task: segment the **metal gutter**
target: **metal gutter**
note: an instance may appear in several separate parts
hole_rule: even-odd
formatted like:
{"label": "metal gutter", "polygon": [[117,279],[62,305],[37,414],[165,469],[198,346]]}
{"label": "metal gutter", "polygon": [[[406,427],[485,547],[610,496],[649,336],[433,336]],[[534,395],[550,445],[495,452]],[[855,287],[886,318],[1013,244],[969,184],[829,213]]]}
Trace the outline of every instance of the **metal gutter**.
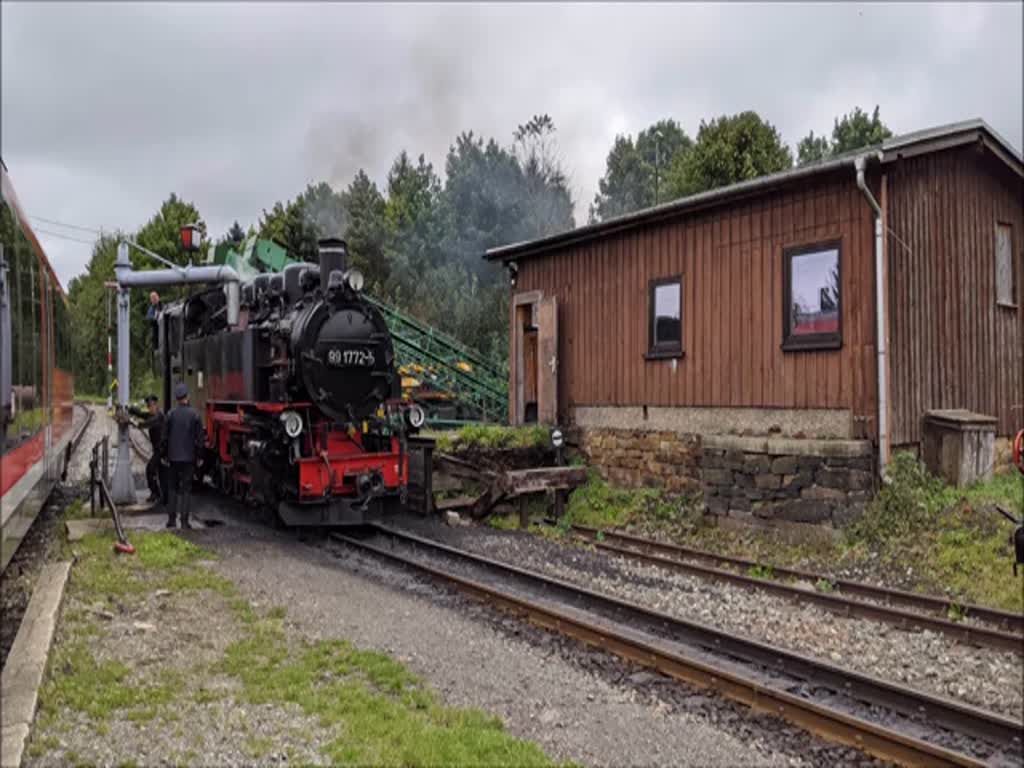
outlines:
{"label": "metal gutter", "polygon": [[883,236],[882,209],[865,182],[865,169],[868,158],[875,157],[880,163],[883,159],[883,152],[877,151],[858,156],[855,160],[856,178],[857,185],[874,211],[874,253],[876,296],[876,343],[878,430],[878,464],[879,476],[883,478],[888,459],[889,443],[887,410],[888,406],[888,389],[886,371],[886,347],[885,318],[886,314],[884,282],[885,278],[883,255]]}

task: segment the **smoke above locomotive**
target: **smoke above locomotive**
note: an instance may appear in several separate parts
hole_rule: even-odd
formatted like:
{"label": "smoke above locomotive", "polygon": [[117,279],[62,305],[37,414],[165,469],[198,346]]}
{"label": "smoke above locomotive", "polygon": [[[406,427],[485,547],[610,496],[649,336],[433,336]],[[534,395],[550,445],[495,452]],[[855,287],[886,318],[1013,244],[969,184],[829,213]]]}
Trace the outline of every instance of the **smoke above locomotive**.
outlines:
{"label": "smoke above locomotive", "polygon": [[391,495],[404,497],[407,479],[406,435],[423,423],[420,407],[403,403],[392,338],[382,313],[363,294],[363,275],[350,266],[346,242],[334,237],[319,241],[319,264],[279,259],[280,271],[250,274],[240,288],[241,304],[237,325],[228,325],[224,290],[216,287],[166,306],[159,318],[159,350],[165,403],[175,382],[185,381],[205,421],[208,451],[204,471],[219,487],[241,498],[271,504],[287,523],[317,525],[361,522],[373,503]]}

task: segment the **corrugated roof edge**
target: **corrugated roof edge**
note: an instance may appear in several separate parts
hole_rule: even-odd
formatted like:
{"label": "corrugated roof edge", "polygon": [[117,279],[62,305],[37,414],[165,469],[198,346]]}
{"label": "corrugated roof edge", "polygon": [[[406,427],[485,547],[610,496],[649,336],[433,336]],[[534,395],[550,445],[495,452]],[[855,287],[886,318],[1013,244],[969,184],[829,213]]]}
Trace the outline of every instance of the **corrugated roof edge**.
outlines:
{"label": "corrugated roof edge", "polygon": [[[963,141],[972,141],[971,133],[986,132],[996,145],[992,149],[1019,174],[1024,174],[1024,162],[1020,153],[981,118],[931,128],[893,137],[880,144],[862,148],[821,162],[799,167],[699,193],[601,222],[586,225],[542,238],[501,246],[487,250],[483,258],[492,261],[504,261],[539,254],[553,248],[588,240],[598,236],[624,230],[677,215],[708,204],[718,203],[787,184],[797,180],[835,171],[850,164],[860,155],[882,155],[883,162],[892,162],[908,148],[920,145],[923,151],[937,151],[948,146],[949,140],[962,137]],[[937,144],[933,149],[926,149],[928,144]]]}

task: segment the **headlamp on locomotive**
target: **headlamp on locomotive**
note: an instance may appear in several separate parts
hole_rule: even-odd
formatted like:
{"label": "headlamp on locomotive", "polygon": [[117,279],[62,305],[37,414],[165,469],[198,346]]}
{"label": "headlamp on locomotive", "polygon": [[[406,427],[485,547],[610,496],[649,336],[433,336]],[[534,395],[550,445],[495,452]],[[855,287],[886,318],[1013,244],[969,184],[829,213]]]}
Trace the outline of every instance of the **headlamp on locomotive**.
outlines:
{"label": "headlamp on locomotive", "polygon": [[208,451],[202,470],[224,491],[248,501],[271,506],[288,525],[355,525],[380,512],[387,500],[404,500],[408,481],[408,435],[422,427],[425,418],[419,406],[403,403],[391,336],[381,312],[362,296],[364,275],[350,266],[344,240],[320,240],[319,264],[290,264],[280,273],[259,275],[241,285],[241,309],[237,326],[227,325],[223,290],[215,288],[167,307],[160,317],[160,354],[166,403],[173,382],[185,380],[205,421]]}

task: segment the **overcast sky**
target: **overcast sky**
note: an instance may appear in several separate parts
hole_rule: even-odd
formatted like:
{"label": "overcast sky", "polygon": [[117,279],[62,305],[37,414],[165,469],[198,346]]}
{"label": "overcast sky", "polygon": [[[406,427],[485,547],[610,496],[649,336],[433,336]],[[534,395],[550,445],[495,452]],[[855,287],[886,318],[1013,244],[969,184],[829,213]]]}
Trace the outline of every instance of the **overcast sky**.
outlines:
{"label": "overcast sky", "polygon": [[[1022,3],[911,4],[703,5],[296,4],[2,3],[2,117],[0,149],[27,213],[74,224],[135,229],[173,192],[196,204],[216,237],[236,219],[247,226],[275,201],[294,197],[311,180],[344,187],[361,166],[380,184],[399,149],[424,154],[443,172],[444,154],[458,132],[469,129],[507,144],[515,127],[535,113],[548,112],[556,122],[559,149],[572,178],[578,224],[585,218],[615,133],[634,133],[661,117],[674,117],[693,136],[701,119],[753,108],[777,127],[792,146],[809,130],[828,133],[835,115],[880,103],[883,118],[896,133],[981,116],[1017,148],[1022,146]],[[63,284],[85,267],[90,246],[40,234]],[[41,227],[87,238],[89,234],[34,222]]]}

